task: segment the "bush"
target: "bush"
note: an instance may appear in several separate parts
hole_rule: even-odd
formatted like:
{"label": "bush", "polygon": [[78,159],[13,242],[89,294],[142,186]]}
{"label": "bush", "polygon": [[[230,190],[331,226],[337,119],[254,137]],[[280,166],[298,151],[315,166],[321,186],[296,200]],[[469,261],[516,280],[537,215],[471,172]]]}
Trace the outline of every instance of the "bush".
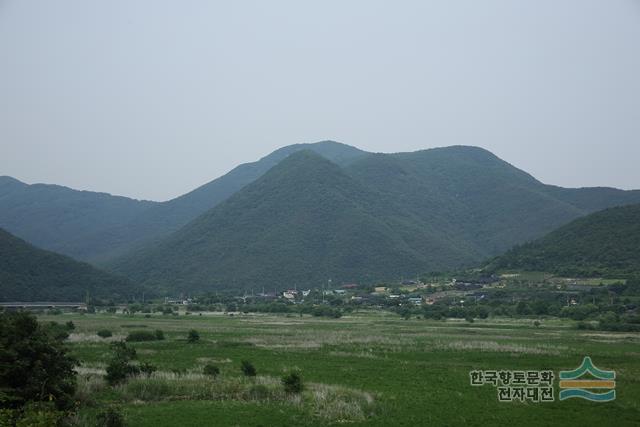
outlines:
{"label": "bush", "polygon": [[194,329],[193,329],[191,330],[190,330],[187,337],[187,341],[190,343],[197,343],[200,339],[199,333]]}
{"label": "bush", "polygon": [[135,342],[154,341],[158,339],[156,333],[152,331],[145,331],[141,330],[139,331],[131,331],[127,336],[125,340],[128,342]]}
{"label": "bush", "polygon": [[44,403],[39,402],[37,403],[31,403],[25,406],[25,408],[15,421],[15,427],[47,427],[59,425],[59,424],[63,417],[64,413],[57,410],[53,404],[49,402]]}
{"label": "bush", "polygon": [[303,388],[303,383],[302,378],[300,373],[296,372],[291,372],[290,374],[286,375],[282,378],[282,383],[284,387],[286,393],[293,393],[297,394],[302,392]]}
{"label": "bush", "polygon": [[106,329],[102,329],[102,330],[97,331],[97,335],[102,338],[108,338],[112,336],[112,332],[111,331]]}
{"label": "bush", "polygon": [[247,360],[243,360],[241,363],[241,370],[242,372],[245,376],[254,377],[256,376],[256,370],[253,364]]}
{"label": "bush", "polygon": [[112,386],[120,383],[126,380],[127,377],[138,374],[140,370],[137,366],[130,364],[130,361],[137,357],[135,349],[126,346],[125,342],[116,342],[111,345],[114,352],[113,356],[106,369],[105,380]]}
{"label": "bush", "polygon": [[70,330],[75,330],[75,323],[74,325],[73,321],[69,321],[65,323],[66,329],[72,331]]}
{"label": "bush", "polygon": [[0,393],[1,406],[18,408],[29,402],[47,401],[52,399],[58,409],[69,409],[73,404],[73,397],[76,382],[74,368],[77,364],[76,360],[68,355],[62,339],[46,325],[40,324],[32,314],[25,312],[1,312],[0,317]]}
{"label": "bush", "polygon": [[148,377],[152,374],[157,371],[157,367],[147,362],[143,362],[145,363],[140,364],[139,368],[140,372],[144,374]]}
{"label": "bush", "polygon": [[69,334],[67,326],[59,324],[58,322],[49,322],[45,327],[47,331],[53,338],[57,340],[62,341],[66,340],[69,336]]}
{"label": "bush", "polygon": [[96,418],[97,418],[97,427],[123,427],[126,425],[125,422],[124,417],[116,408],[110,407],[104,411],[99,413]]}
{"label": "bush", "polygon": [[220,374],[220,370],[218,366],[210,364],[208,364],[204,366],[203,370],[203,374],[206,375],[214,377],[218,376]]}
{"label": "bush", "polygon": [[311,312],[312,315],[318,317],[326,317],[339,318],[342,316],[342,312],[338,309],[335,309],[325,305],[321,305],[323,306],[318,306],[313,308]]}

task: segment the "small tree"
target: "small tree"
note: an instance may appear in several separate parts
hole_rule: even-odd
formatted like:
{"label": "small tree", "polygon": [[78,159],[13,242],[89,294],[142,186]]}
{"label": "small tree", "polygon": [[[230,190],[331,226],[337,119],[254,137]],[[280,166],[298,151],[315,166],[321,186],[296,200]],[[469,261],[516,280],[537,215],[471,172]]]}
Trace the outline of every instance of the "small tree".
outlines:
{"label": "small tree", "polygon": [[299,372],[291,372],[290,374],[286,375],[282,378],[282,383],[284,387],[286,393],[290,393],[295,394],[301,393],[304,387],[301,375]]}
{"label": "small tree", "polygon": [[220,370],[218,366],[210,364],[208,364],[204,366],[203,370],[203,374],[206,375],[214,377],[218,376],[220,374]]}
{"label": "small tree", "polygon": [[102,330],[97,331],[97,335],[102,338],[108,338],[112,336],[112,332],[110,330],[106,329],[102,329]]}
{"label": "small tree", "polygon": [[146,375],[148,377],[152,375],[153,373],[157,371],[157,367],[147,362],[144,362],[140,364],[139,369],[141,373]]}
{"label": "small tree", "polygon": [[73,395],[75,388],[75,372],[76,360],[67,354],[67,350],[55,327],[39,324],[32,314],[24,312],[0,312],[0,408],[18,408],[29,402],[39,402],[53,400],[57,409],[69,409],[73,404]]}
{"label": "small tree", "polygon": [[245,376],[251,377],[255,377],[256,375],[256,370],[253,364],[247,360],[243,360],[242,362],[241,360],[241,370]]}
{"label": "small tree", "polygon": [[199,333],[194,329],[193,329],[191,330],[190,330],[187,337],[187,341],[190,343],[197,343],[200,339]]}
{"label": "small tree", "polygon": [[141,370],[136,366],[129,362],[137,357],[135,349],[129,347],[123,342],[114,342],[111,346],[114,352],[113,356],[106,369],[105,380],[111,385],[115,385],[126,380],[127,377],[138,374]]}

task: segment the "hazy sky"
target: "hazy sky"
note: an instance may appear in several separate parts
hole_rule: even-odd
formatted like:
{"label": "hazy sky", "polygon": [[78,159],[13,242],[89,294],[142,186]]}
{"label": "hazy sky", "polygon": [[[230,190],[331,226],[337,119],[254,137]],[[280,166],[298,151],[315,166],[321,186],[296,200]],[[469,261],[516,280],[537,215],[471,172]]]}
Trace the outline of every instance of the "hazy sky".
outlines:
{"label": "hazy sky", "polygon": [[0,175],[10,175],[30,183],[43,182],[160,201],[177,196],[224,173],[239,163],[253,161],[286,144],[332,139],[370,151],[395,152],[456,144],[479,145],[548,183],[566,186],[611,186],[640,189],[640,0],[371,1],[268,1],[0,0]]}

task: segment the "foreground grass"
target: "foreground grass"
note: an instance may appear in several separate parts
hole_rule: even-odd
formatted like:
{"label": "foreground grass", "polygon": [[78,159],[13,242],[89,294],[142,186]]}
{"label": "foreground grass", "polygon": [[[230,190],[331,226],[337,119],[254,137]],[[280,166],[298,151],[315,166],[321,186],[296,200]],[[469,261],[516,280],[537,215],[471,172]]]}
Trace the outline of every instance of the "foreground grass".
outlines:
{"label": "foreground grass", "polygon": [[[455,321],[402,320],[394,316],[363,314],[335,320],[276,316],[224,316],[134,317],[115,315],[85,315],[41,316],[41,320],[74,321],[76,330],[70,341],[71,350],[83,363],[84,374],[98,376],[110,356],[108,341],[94,335],[100,329],[111,329],[118,340],[134,329],[164,330],[166,340],[131,344],[137,349],[140,359],[157,365],[161,371],[148,379],[136,379],[114,389],[94,384],[97,388],[88,392],[93,402],[85,411],[90,413],[103,404],[115,404],[122,408],[130,424],[136,426],[211,425],[325,425],[348,423],[352,425],[503,425],[508,422],[523,425],[638,425],[640,415],[640,334],[580,332],[571,328],[571,324],[553,320],[543,322],[537,329],[528,321],[489,319],[471,324]],[[589,355],[599,367],[617,370],[617,399],[611,403],[599,404],[578,400],[539,404],[529,403],[499,403],[493,387],[470,387],[468,374],[471,369],[551,369],[556,371],[578,367],[584,355]],[[302,371],[309,388],[298,398],[284,395],[278,382],[283,373],[293,369]],[[199,375],[206,363],[215,363],[221,370],[217,391],[211,391],[211,380]],[[238,364],[244,359],[252,360],[261,379],[251,382],[241,377]],[[202,340],[196,344],[186,343],[186,335],[191,328],[199,331]],[[219,392],[233,383],[236,392]]]}

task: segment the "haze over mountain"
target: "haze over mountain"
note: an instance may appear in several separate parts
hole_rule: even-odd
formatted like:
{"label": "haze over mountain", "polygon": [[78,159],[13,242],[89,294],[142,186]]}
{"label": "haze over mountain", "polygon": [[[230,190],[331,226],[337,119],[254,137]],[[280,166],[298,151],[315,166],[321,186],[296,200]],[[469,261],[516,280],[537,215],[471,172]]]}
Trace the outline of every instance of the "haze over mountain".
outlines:
{"label": "haze over mountain", "polygon": [[498,270],[521,270],[550,272],[570,276],[598,276],[621,277],[640,272],[640,204],[606,209],[575,220],[541,238],[514,248],[490,262],[487,268]]}
{"label": "haze over mountain", "polygon": [[139,288],[127,280],[102,271],[86,263],[76,261],[66,256],[40,249],[12,235],[0,228],[0,301],[83,301],[88,297],[109,300],[119,300],[133,296],[137,293]]}
{"label": "haze over mountain", "polygon": [[155,202],[141,201],[100,193],[75,190],[56,185],[42,184],[29,185],[7,176],[0,176],[0,226],[17,236],[39,247],[72,256],[79,259],[92,259],[128,243],[128,236],[115,232],[118,228],[134,219],[155,204]]}
{"label": "haze over mountain", "polygon": [[259,177],[292,152],[304,149],[312,150],[339,164],[347,164],[367,154],[351,146],[330,141],[311,144],[297,144],[281,148],[255,162],[239,165],[227,174],[175,199],[162,203],[136,200],[102,193],[74,190],[61,186],[41,184],[28,185],[10,177],[0,176],[0,226],[40,247],[59,252],[83,260],[99,262],[124,253],[130,249],[171,233]]}
{"label": "haze over mountain", "polygon": [[[618,202],[622,198],[640,201],[640,192],[627,192],[603,188],[568,190],[545,185],[481,148],[458,146],[410,153],[368,155],[341,167],[311,153],[294,153],[262,177],[158,244],[116,261],[113,270],[149,285],[186,291],[228,287],[255,288],[263,286],[319,285],[330,278],[337,282],[370,282],[408,277],[428,271],[471,265],[523,241],[537,237],[588,212],[590,206]],[[591,203],[571,203],[585,198]]]}
{"label": "haze over mountain", "polygon": [[[576,218],[607,207],[640,202],[640,191],[626,191],[610,188],[567,189],[544,184],[487,151],[478,147],[456,146],[407,153],[373,154],[331,141],[289,146],[278,150],[256,162],[240,165],[225,175],[178,198],[161,203],[136,200],[42,184],[28,185],[7,177],[0,178],[0,226],[33,243],[122,271],[140,281],[187,289],[211,286],[246,286],[249,281],[267,285],[316,283],[331,278],[337,281],[370,281],[406,277],[432,270],[471,265],[502,252],[517,244],[535,239]],[[336,215],[322,219],[309,209],[309,203],[299,193],[338,208]],[[297,251],[290,259],[282,250],[248,252],[247,234],[254,234],[251,247],[269,248],[280,238]],[[288,230],[316,241],[335,242],[332,255],[323,254],[322,244],[311,247],[298,244]],[[310,192],[285,180],[260,182],[268,171],[288,176],[289,180],[309,183]],[[282,216],[284,211],[298,212],[298,218],[315,218],[301,222],[277,224],[266,222]],[[294,167],[296,162],[285,161],[290,155],[306,149],[318,154],[293,158],[307,163],[305,167]],[[176,259],[189,267],[188,274],[165,256],[174,250]],[[349,194],[353,205],[343,205],[337,194]],[[256,212],[252,221],[263,226],[256,231],[244,211]],[[275,262],[290,265],[287,271],[274,267]],[[144,264],[158,266],[161,272],[152,273]],[[185,250],[189,246],[200,247],[202,254]],[[318,181],[310,184],[306,169]],[[324,223],[325,235],[313,223]],[[356,236],[346,233],[346,229],[360,230]],[[251,267],[238,267],[251,258]],[[235,195],[234,204],[222,203]],[[260,185],[261,193],[256,192],[252,184]],[[334,178],[324,177],[319,168]],[[194,229],[207,238],[195,236]]]}

